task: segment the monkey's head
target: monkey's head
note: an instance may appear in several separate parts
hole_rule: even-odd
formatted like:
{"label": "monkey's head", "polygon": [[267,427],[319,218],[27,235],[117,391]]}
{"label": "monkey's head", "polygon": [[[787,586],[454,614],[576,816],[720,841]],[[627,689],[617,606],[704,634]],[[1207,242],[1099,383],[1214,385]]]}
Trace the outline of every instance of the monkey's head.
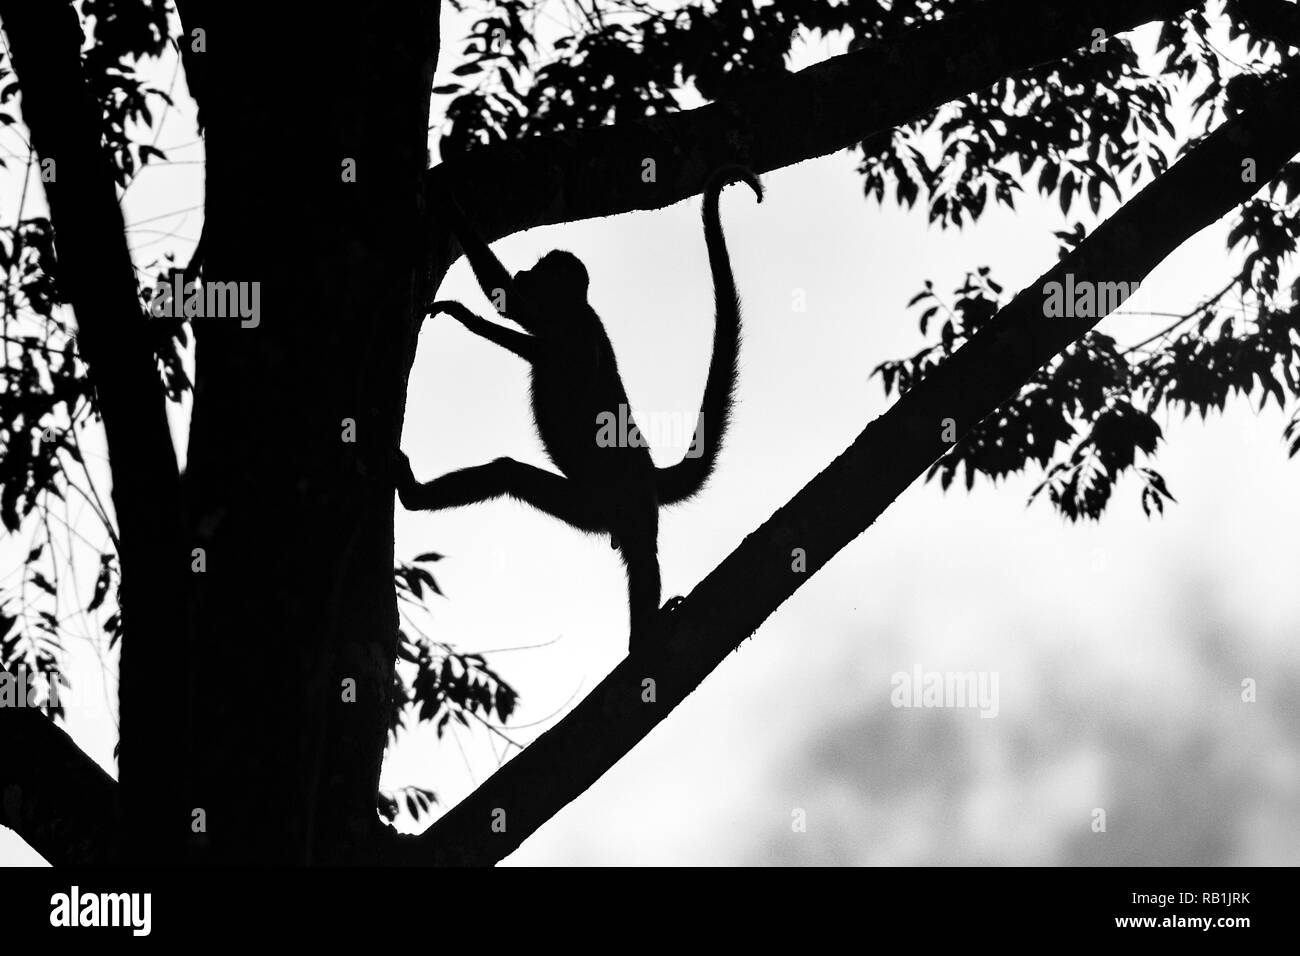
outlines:
{"label": "monkey's head", "polygon": [[518,271],[513,280],[518,292],[533,304],[536,313],[552,321],[563,321],[566,314],[573,314],[573,310],[586,309],[589,280],[587,269],[578,257],[569,252],[556,250],[545,254],[531,269]]}

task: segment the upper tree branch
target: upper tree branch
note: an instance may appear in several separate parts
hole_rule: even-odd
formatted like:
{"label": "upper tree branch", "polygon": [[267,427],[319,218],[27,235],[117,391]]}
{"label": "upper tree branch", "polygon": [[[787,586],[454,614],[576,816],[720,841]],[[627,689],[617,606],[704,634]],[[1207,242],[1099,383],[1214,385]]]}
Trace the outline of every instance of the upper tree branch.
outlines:
{"label": "upper tree branch", "polygon": [[[760,174],[843,149],[964,95],[1036,65],[1058,59],[1092,41],[1096,28],[1114,36],[1147,22],[1171,18],[1201,3],[1178,0],[987,0],[968,12],[916,27],[891,42],[871,44],[766,84],[742,97],[687,111],[577,132],[570,136],[543,136],[483,148],[461,157],[451,157],[430,171],[430,189],[450,184],[488,241],[532,227],[665,207],[700,192],[711,170],[728,163],[742,163]],[[444,232],[430,236],[432,260],[439,262],[446,253]],[[643,162],[655,160],[656,182],[642,182]]]}
{"label": "upper tree branch", "polygon": [[52,865],[91,865],[107,863],[116,829],[114,821],[117,786],[109,775],[92,760],[60,728],[34,708],[0,708],[0,824],[10,827]]}
{"label": "upper tree branch", "polygon": [[[101,145],[101,114],[83,79],[80,51],[83,39],[77,14],[69,0],[0,0],[0,17],[9,40],[22,95],[22,114],[39,157],[54,164],[44,185],[55,235],[59,295],[75,309],[79,352],[87,364],[107,438],[121,553],[124,636],[120,667],[120,777],[129,851],[148,858],[155,849],[154,828],[159,826],[178,847],[188,826],[172,767],[184,739],[184,726],[172,713],[184,713],[189,638],[186,595],[188,564],[178,470],[153,351],[141,307],[110,161]],[[157,705],[163,693],[182,706],[165,709]]]}
{"label": "upper tree branch", "polygon": [[1245,25],[1253,35],[1269,38],[1283,47],[1300,47],[1300,6],[1289,0],[1228,0],[1226,11],[1231,18]]}
{"label": "upper tree branch", "polygon": [[[1021,388],[1031,375],[1100,320],[1044,318],[1045,284],[1073,274],[1078,282],[1139,281],[1180,244],[1242,203],[1260,187],[1243,181],[1243,160],[1256,160],[1260,182],[1273,177],[1300,148],[1300,79],[1287,79],[1253,109],[1218,129],[1175,166],[1135,197],[1058,265],[1017,296],[970,342],[871,423],[846,451],[753,533],[694,590],[675,613],[671,633],[660,655],[625,659],[567,716],[508,763],[419,837],[393,837],[385,852],[388,862],[485,865],[502,859],[559,810],[585,790],[653,728],[810,576],[792,571],[792,548],[805,549],[809,573],[818,570],[867,527],[949,447],[942,439],[946,419],[954,419],[962,436]],[[655,703],[642,702],[646,679],[655,681]]]}

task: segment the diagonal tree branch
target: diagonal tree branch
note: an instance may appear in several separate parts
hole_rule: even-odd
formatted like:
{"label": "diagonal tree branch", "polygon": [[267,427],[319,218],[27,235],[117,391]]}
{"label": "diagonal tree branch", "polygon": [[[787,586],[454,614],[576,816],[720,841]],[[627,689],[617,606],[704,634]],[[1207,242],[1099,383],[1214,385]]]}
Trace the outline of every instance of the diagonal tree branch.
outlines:
{"label": "diagonal tree branch", "polygon": [[[832,153],[1033,66],[1060,58],[1092,41],[1096,29],[1113,36],[1152,21],[1172,18],[1202,3],[1177,0],[988,0],[967,12],[913,28],[893,42],[870,44],[761,86],[742,97],[677,113],[582,131],[567,137],[545,136],[487,147],[447,160],[430,170],[429,190],[451,186],[488,242],[531,227],[666,207],[700,192],[711,171],[727,163],[743,163],[759,174]],[[429,239],[432,261],[443,262],[449,246],[442,224]],[[643,162],[655,160],[656,182],[642,182]]]}
{"label": "diagonal tree branch", "polygon": [[[955,421],[957,435],[964,435],[1017,391],[1033,374],[1102,318],[1044,318],[1045,286],[1070,274],[1079,282],[1139,281],[1186,239],[1219,219],[1260,189],[1253,176],[1244,183],[1243,162],[1255,161],[1261,182],[1273,177],[1300,148],[1300,77],[1278,84],[1255,108],[1220,127],[1170,170],[1136,196],[1063,261],[1012,300],[982,331],[866,428],[850,447],[751,535],[697,587],[676,612],[661,654],[623,660],[575,709],[418,837],[392,836],[380,854],[386,862],[413,864],[489,864],[501,860],[629,751],[809,577],[791,570],[793,548],[805,549],[809,571],[815,572],[862,532],[949,446],[942,439],[946,419]],[[646,701],[647,680],[654,682],[654,701]]]}
{"label": "diagonal tree branch", "polygon": [[[0,0],[0,19],[7,34],[21,86],[23,115],[39,157],[50,166],[44,184],[55,234],[59,295],[75,309],[79,352],[86,361],[106,431],[121,552],[124,636],[120,668],[120,773],[127,850],[156,862],[161,832],[178,847],[188,827],[171,768],[185,740],[185,681],[177,692],[175,674],[188,675],[189,632],[187,622],[188,559],[178,472],[155,360],[141,307],[110,162],[101,144],[101,114],[83,79],[80,51],[83,38],[77,14],[69,0]],[[179,721],[161,712],[156,701],[162,693],[181,700]]]}
{"label": "diagonal tree branch", "polygon": [[107,863],[114,841],[117,786],[110,776],[83,752],[67,734],[37,710],[24,707],[0,707],[0,823],[12,829],[52,865],[93,865]]}

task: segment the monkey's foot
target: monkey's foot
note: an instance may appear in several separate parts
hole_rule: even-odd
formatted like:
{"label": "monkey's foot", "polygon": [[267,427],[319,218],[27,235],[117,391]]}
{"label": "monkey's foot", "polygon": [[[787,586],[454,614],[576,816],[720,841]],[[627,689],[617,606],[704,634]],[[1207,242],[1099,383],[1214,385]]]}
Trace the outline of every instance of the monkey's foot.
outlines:
{"label": "monkey's foot", "polygon": [[669,598],[656,612],[633,623],[629,643],[629,653],[634,654],[642,653],[655,647],[663,633],[664,617],[675,612],[684,601],[683,597],[675,596]]}
{"label": "monkey's foot", "polygon": [[416,484],[411,464],[407,455],[399,449],[394,449],[391,458],[391,464],[395,487],[404,506],[406,505],[405,497],[409,489]]}

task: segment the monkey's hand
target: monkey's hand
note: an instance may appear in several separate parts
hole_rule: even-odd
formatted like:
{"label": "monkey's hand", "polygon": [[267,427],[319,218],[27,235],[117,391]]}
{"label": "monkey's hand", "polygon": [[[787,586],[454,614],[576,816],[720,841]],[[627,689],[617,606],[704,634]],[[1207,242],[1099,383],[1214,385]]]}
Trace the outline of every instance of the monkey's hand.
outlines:
{"label": "monkey's hand", "polygon": [[440,314],[446,314],[466,325],[470,325],[483,321],[463,304],[454,300],[441,300],[433,303],[430,309],[429,317]]}

